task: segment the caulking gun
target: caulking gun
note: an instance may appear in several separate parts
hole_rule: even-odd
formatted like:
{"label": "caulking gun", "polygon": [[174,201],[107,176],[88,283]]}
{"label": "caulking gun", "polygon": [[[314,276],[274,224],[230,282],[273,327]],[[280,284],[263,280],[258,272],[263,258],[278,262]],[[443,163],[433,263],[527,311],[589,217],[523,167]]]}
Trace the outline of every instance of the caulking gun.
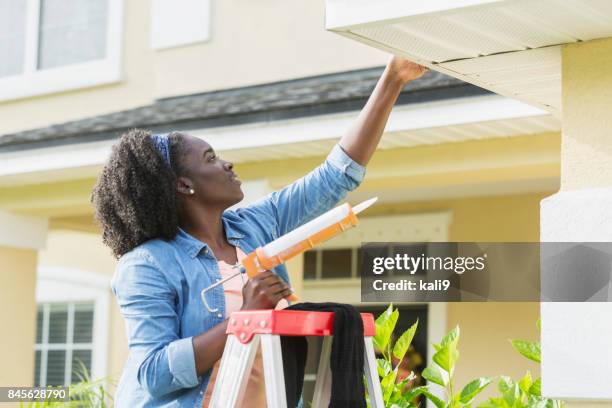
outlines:
{"label": "caulking gun", "polygon": [[[252,251],[239,263],[233,266],[237,272],[213,284],[201,291],[201,298],[208,311],[212,313],[218,310],[210,307],[206,300],[206,293],[218,286],[244,273],[251,278],[266,270],[270,270],[297,255],[316,246],[353,227],[357,226],[358,222],[357,215],[377,201],[377,196],[353,207],[349,204],[345,203],[329,211],[273,241]],[[293,301],[298,300],[296,295],[292,294],[288,299]]]}

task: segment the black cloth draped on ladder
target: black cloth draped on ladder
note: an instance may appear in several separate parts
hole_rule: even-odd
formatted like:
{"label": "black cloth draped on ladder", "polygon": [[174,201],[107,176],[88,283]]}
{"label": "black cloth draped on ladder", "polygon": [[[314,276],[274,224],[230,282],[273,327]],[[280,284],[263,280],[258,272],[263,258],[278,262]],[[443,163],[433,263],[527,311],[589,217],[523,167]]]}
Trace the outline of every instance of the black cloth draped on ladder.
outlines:
{"label": "black cloth draped on ladder", "polygon": [[[331,303],[300,303],[286,308],[290,310],[328,312],[334,312],[334,327],[330,363],[332,378],[330,408],[366,408],[363,377],[364,367],[364,352],[363,323],[360,313],[352,306],[347,304]],[[307,342],[305,337],[295,336],[282,336],[281,340],[283,359],[284,374],[286,386],[287,407],[296,407],[302,392],[305,367],[307,355]]]}

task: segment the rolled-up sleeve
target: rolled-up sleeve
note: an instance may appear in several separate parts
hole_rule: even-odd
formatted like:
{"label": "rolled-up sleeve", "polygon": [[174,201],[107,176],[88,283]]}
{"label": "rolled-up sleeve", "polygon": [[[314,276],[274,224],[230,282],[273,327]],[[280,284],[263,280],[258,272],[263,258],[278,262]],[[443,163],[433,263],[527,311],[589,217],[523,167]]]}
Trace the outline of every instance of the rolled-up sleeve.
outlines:
{"label": "rolled-up sleeve", "polygon": [[283,235],[306,222],[332,208],[351,191],[358,187],[363,180],[366,172],[365,167],[354,161],[337,143],[323,163],[306,175],[278,191],[272,193],[247,207],[238,210],[243,216],[253,218],[257,222],[270,228],[270,223],[262,223],[261,219],[275,222],[277,236]]}
{"label": "rolled-up sleeve", "polygon": [[191,388],[199,383],[195,366],[195,357],[191,337],[179,338],[180,323],[176,308],[176,293],[152,258],[143,254],[128,254],[119,262],[112,284],[112,289],[117,299],[121,312],[125,319],[129,346],[129,360],[137,366],[135,381],[152,396],[158,397],[182,388]]}

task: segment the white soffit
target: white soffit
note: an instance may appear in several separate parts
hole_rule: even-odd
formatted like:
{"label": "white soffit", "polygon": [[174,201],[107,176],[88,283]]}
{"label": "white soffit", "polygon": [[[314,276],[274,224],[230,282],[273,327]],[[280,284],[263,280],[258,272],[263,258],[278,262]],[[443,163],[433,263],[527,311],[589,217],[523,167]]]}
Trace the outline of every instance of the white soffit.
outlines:
{"label": "white soffit", "polygon": [[561,66],[559,45],[612,36],[612,0],[430,0],[426,5],[404,0],[382,0],[375,2],[363,0],[327,0],[326,23],[328,29],[356,40],[409,58],[436,70],[512,98],[558,113],[561,107]]}

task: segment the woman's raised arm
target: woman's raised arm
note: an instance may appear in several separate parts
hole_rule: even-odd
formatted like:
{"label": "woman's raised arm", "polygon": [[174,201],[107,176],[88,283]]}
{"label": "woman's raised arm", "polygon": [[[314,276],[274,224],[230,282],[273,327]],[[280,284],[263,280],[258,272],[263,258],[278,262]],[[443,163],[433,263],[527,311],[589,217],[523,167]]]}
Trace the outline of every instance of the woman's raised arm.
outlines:
{"label": "woman's raised arm", "polygon": [[363,179],[365,172],[365,167],[378,145],[391,110],[399,94],[408,81],[422,76],[426,69],[417,64],[394,56],[390,61],[368,101],[349,131],[332,150],[324,163],[303,177],[289,185],[246,207],[238,209],[237,213],[244,218],[249,218],[263,229],[275,233],[274,239],[286,233],[330,209],[346,196],[348,192],[357,188]]}
{"label": "woman's raised arm", "polygon": [[350,157],[358,163],[365,166],[371,158],[381,138],[390,113],[401,91],[407,83],[422,76],[426,72],[426,68],[403,58],[393,57],[390,61],[363,109],[347,134],[340,140],[339,144]]}

